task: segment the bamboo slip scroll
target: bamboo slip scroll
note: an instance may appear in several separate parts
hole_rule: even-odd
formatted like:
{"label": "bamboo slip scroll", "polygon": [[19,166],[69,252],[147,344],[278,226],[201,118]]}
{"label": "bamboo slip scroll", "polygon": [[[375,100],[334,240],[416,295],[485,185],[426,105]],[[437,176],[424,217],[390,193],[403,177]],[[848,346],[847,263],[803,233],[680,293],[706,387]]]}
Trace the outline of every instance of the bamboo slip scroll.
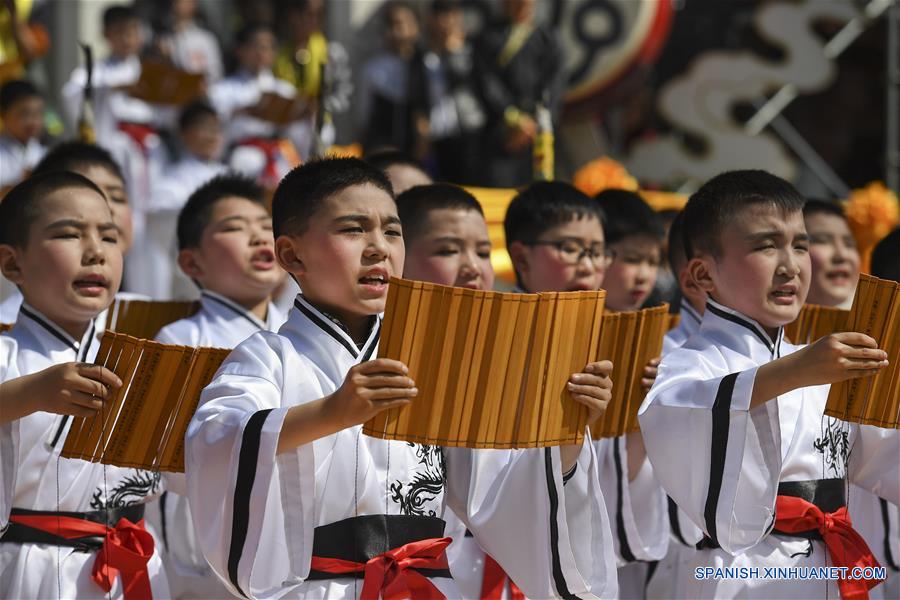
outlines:
{"label": "bamboo slip scroll", "polygon": [[845,330],[865,333],[876,340],[880,348],[887,352],[889,365],[876,375],[854,379],[832,385],[828,397],[825,414],[845,421],[887,428],[900,428],[900,284],[862,274],[860,278],[852,307],[847,317]]}
{"label": "bamboo slip scroll", "polygon": [[478,291],[399,279],[391,279],[378,356],[405,362],[420,392],[411,405],[382,412],[364,424],[363,433],[378,438],[448,446],[479,448],[524,448],[581,443],[588,417],[587,408],[571,398],[565,386],[572,374],[581,371],[588,363],[598,360],[605,291],[527,294]]}
{"label": "bamboo slip scroll", "polygon": [[159,301],[129,300],[116,298],[108,310],[105,330],[126,334],[138,338],[148,340],[154,339],[160,330],[165,326],[178,320],[189,317],[197,313],[200,308],[200,303],[195,301]]}
{"label": "bamboo slip scroll", "polygon": [[811,304],[806,304],[802,308],[796,320],[784,327],[784,335],[791,343],[799,345],[811,343],[829,334],[846,330],[846,322],[850,311],[842,309]]}
{"label": "bamboo slip scroll", "polygon": [[652,308],[626,312],[607,312],[603,317],[603,325],[600,340],[600,356],[613,362],[612,378],[613,382],[612,398],[604,415],[591,428],[592,438],[616,437],[639,430],[637,414],[646,392],[640,385],[644,369],[650,360],[661,356],[663,340],[671,321],[666,303]]}
{"label": "bamboo slip scroll", "polygon": [[127,91],[134,97],[155,104],[181,106],[204,96],[204,75],[200,73],[193,73],[179,69],[165,62],[154,60],[144,60],[141,64],[141,72],[138,81]]}
{"label": "bamboo slip scroll", "polygon": [[116,373],[124,384],[114,395],[105,401],[103,409],[94,416],[86,418],[74,417],[61,453],[65,458],[75,458],[117,466],[176,472],[184,472],[184,439],[187,427],[197,407],[201,391],[210,381],[231,350],[167,345],[107,331],[103,335],[95,363],[104,366]]}

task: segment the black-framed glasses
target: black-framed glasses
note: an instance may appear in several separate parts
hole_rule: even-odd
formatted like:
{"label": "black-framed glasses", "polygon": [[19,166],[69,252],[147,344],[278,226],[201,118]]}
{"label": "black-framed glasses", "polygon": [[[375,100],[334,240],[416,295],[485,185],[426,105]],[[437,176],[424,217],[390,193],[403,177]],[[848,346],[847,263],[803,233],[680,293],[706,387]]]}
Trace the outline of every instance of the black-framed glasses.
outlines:
{"label": "black-framed glasses", "polygon": [[615,257],[615,252],[601,243],[586,245],[577,239],[564,239],[562,240],[536,240],[523,243],[529,246],[546,245],[555,248],[558,256],[561,261],[569,265],[577,265],[584,257],[588,257],[595,266],[608,266]]}

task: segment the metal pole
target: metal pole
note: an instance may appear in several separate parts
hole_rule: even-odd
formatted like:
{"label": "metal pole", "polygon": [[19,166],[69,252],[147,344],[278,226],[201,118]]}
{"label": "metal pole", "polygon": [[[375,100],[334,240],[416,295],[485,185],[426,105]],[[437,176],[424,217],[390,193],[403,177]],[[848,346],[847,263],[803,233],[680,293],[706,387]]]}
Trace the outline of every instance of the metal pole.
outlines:
{"label": "metal pole", "polygon": [[[886,10],[892,6],[896,7],[893,0],[871,0],[861,14],[850,21],[827,42],[823,50],[824,55],[830,59],[835,59],[861,34],[869,23],[877,18]],[[793,84],[789,83],[780,88],[770,99],[761,106],[745,125],[745,132],[751,135],[757,135],[798,96],[798,92]]]}
{"label": "metal pole", "polygon": [[900,190],[900,4],[895,2],[891,8],[888,17],[888,54],[886,82],[887,86],[886,127],[885,179],[888,187],[896,192]]}

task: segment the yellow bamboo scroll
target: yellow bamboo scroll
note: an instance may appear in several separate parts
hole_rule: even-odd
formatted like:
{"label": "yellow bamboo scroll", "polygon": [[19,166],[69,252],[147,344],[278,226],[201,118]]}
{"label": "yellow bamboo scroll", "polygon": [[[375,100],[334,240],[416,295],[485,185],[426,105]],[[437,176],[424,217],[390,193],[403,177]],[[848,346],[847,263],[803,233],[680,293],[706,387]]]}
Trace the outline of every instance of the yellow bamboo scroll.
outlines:
{"label": "yellow bamboo scroll", "polygon": [[565,388],[570,376],[598,358],[605,291],[523,294],[471,290],[392,278],[382,328],[378,356],[404,361],[420,392],[410,406],[385,411],[364,424],[363,432],[370,436],[421,443],[478,448],[522,448],[581,443],[588,417],[587,408],[572,399]]}
{"label": "yellow bamboo scroll", "polygon": [[613,361],[613,395],[606,412],[591,428],[592,436],[596,439],[607,437],[616,437],[638,430],[637,414],[646,392],[640,385],[644,369],[649,361],[661,356],[663,339],[671,322],[666,303],[659,306],[638,311],[610,312],[604,315],[600,339],[600,358]]}
{"label": "yellow bamboo scroll", "polygon": [[860,278],[852,307],[847,317],[845,330],[865,333],[876,340],[880,348],[887,352],[889,365],[876,375],[854,379],[832,385],[827,402],[825,413],[833,417],[847,421],[887,428],[900,428],[900,354],[900,284],[863,274]]}
{"label": "yellow bamboo scroll", "polygon": [[89,418],[74,418],[62,450],[62,456],[124,467],[177,472],[184,472],[184,438],[188,424],[196,409],[202,389],[208,384],[230,350],[213,348],[197,348],[163,344],[108,331],[103,334],[95,363],[114,371],[124,384],[111,398],[105,401],[101,411]]}
{"label": "yellow bamboo scroll", "polygon": [[197,313],[200,308],[200,303],[195,301],[156,301],[120,299],[116,298],[107,313],[106,330],[122,333],[141,339],[154,339],[160,330],[165,326],[178,320],[189,317]]}
{"label": "yellow bamboo scroll", "polygon": [[794,344],[808,344],[826,335],[837,332],[844,331],[849,311],[843,309],[811,304],[804,305],[795,321],[785,326],[784,333],[787,340]]}

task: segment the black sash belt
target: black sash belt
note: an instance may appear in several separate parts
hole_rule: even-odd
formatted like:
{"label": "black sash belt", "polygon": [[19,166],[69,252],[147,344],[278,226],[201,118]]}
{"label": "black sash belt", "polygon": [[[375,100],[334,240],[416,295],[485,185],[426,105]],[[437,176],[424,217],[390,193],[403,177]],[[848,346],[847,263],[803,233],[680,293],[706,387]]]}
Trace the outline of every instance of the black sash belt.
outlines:
{"label": "black sash belt", "polygon": [[[831,513],[846,505],[846,482],[842,477],[832,479],[779,482],[778,495],[783,496],[797,497],[816,505],[819,509],[826,513]],[[788,533],[774,529],[772,533],[781,536],[821,541],[822,537],[818,530]],[[706,536],[697,544],[697,550],[721,548],[718,544]]]}
{"label": "black sash belt", "polygon": [[[399,515],[365,515],[346,519],[333,523],[315,528],[312,555],[321,558],[335,558],[364,564],[369,560],[388,551],[409,543],[427,539],[444,537],[445,521],[435,517]],[[307,580],[329,580],[337,577],[364,579],[364,572],[337,575],[311,569]],[[427,577],[452,577],[449,569],[414,569]]]}
{"label": "black sash belt", "polygon": [[[68,539],[11,521],[0,539],[0,543],[33,544],[44,544],[65,547],[70,547],[82,552],[94,552],[101,548],[104,538],[100,536],[91,536],[74,539]],[[114,527],[122,517],[135,524],[142,519],[144,515],[145,504],[135,504],[124,507],[86,512],[42,511],[15,508],[11,508],[11,516],[56,516],[73,518],[103,524],[109,527]]]}

